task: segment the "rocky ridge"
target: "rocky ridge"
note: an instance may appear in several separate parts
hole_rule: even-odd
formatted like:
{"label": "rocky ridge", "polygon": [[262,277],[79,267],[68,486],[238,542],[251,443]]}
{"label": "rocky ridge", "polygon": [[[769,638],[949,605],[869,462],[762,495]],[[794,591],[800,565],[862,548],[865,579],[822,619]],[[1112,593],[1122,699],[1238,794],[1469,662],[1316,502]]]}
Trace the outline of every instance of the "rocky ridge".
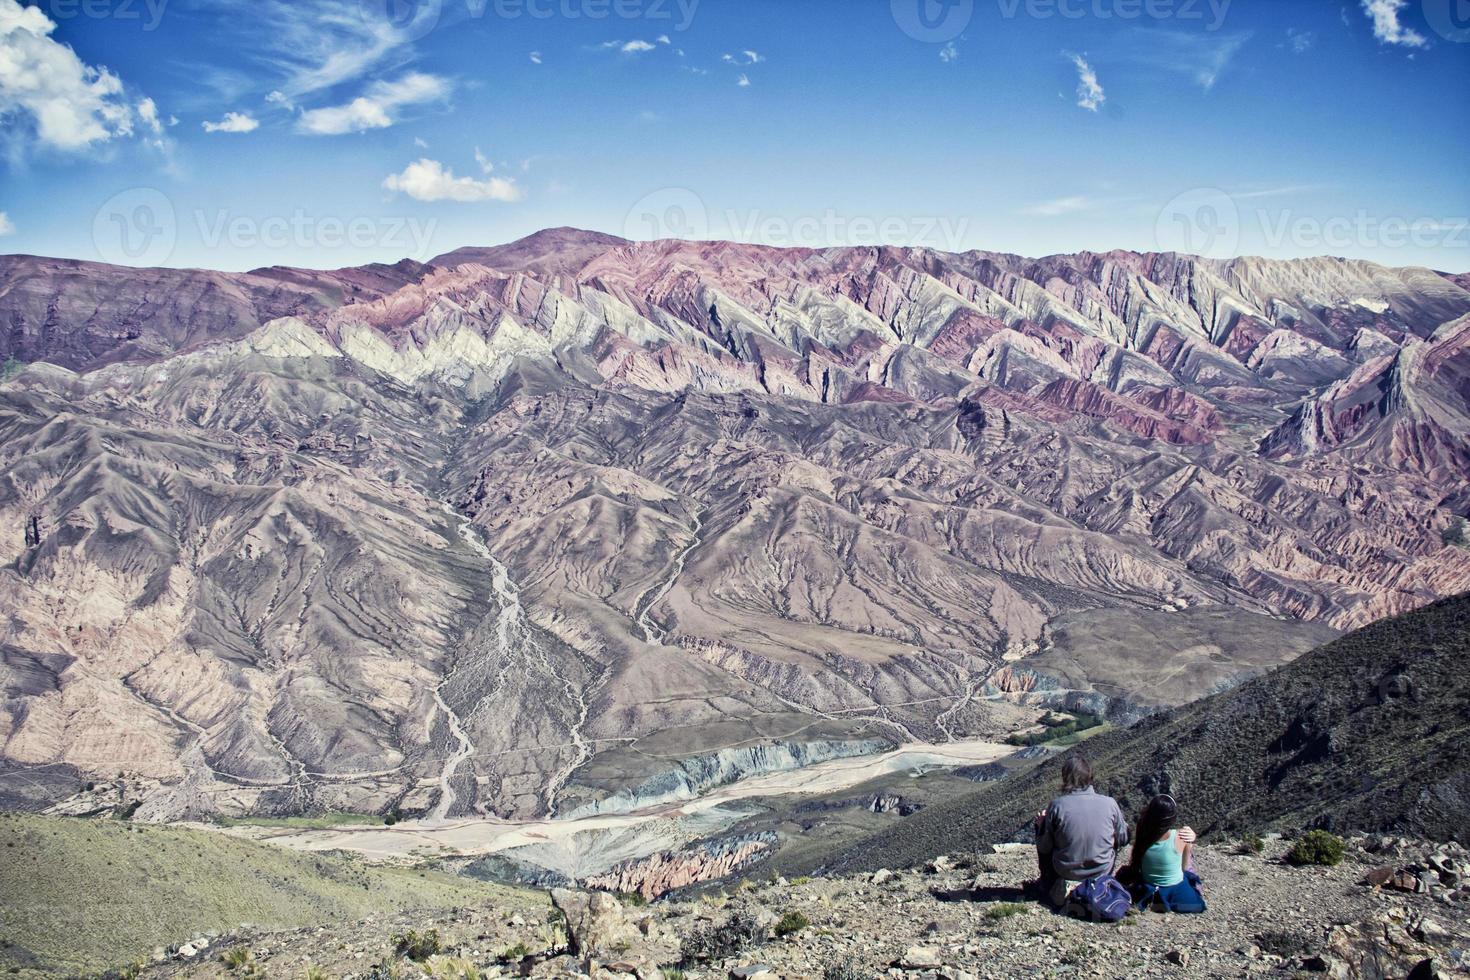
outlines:
{"label": "rocky ridge", "polygon": [[[987,976],[1099,976],[1229,977],[1307,975],[1353,978],[1465,976],[1470,969],[1470,888],[1464,887],[1465,850],[1389,838],[1354,838],[1343,863],[1335,867],[1294,867],[1280,860],[1289,843],[1272,836],[1261,853],[1227,842],[1200,848],[1199,865],[1210,910],[1200,917],[1137,912],[1120,925],[1097,925],[1068,919],[1027,901],[1019,886],[1034,873],[1034,855],[1025,847],[939,857],[927,869],[849,877],[756,882],[725,893],[631,908],[608,893],[552,891],[552,916],[484,907],[438,918],[410,917],[283,934],[231,934],[211,943],[206,952],[161,951],[142,976],[228,977],[220,957],[238,948],[266,975],[288,976],[313,963],[330,975],[357,978],[392,976],[538,977],[661,980],[666,977],[804,980],[892,977],[956,980]],[[1454,887],[1436,884],[1433,894],[1377,884],[1386,869],[1437,864],[1453,869]],[[440,949],[419,961],[393,951],[392,937],[410,928],[421,934],[435,928]]]}

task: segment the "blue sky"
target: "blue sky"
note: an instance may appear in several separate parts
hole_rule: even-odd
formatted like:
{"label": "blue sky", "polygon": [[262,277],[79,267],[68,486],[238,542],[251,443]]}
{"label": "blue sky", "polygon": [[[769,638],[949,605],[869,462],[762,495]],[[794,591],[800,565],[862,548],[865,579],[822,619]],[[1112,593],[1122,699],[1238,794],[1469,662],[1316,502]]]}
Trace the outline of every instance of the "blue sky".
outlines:
{"label": "blue sky", "polygon": [[801,245],[896,243],[1041,254],[1114,248],[1282,256],[1328,254],[1470,271],[1470,23],[1463,0],[211,0],[0,0],[0,251],[235,270],[278,264],[328,267],[431,256],[465,244],[498,244],[547,226],[574,225],[642,238],[675,235]]}

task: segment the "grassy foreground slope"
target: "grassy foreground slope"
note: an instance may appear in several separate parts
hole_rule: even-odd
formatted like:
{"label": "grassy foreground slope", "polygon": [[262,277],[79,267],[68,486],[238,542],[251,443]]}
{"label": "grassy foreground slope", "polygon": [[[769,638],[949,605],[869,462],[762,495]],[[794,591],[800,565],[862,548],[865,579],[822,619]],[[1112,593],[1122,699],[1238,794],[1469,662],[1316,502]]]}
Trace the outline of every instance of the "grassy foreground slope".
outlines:
{"label": "grassy foreground slope", "polygon": [[[1098,736],[1079,747],[1093,762],[1099,788],[1117,797],[1131,818],[1153,792],[1169,791],[1179,799],[1184,819],[1203,833],[1300,829],[1312,825],[1379,831],[1461,842],[1470,831],[1470,595],[1462,595],[1355,631],[1229,691],[1151,717],[1130,728]],[[883,831],[834,852],[777,862],[788,872],[822,867],[836,872],[914,866],[936,855],[989,842],[1024,839],[1031,815],[1056,794],[1063,753],[1012,777],[924,810]]]}
{"label": "grassy foreground slope", "polygon": [[93,972],[146,957],[154,947],[180,942],[199,931],[233,929],[246,922],[262,927],[294,928],[324,924],[402,910],[433,910],[497,900],[524,907],[537,900],[526,894],[436,872],[368,865],[341,855],[300,853],[215,832],[110,821],[11,815],[0,818],[0,973],[14,968],[64,974]]}

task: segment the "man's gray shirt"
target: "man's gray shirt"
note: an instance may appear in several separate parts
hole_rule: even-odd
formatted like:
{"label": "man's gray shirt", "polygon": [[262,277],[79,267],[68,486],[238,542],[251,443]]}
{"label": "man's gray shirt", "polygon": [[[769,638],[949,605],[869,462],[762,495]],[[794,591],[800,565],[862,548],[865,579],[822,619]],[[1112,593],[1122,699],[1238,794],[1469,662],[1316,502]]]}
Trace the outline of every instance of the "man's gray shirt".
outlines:
{"label": "man's gray shirt", "polygon": [[1049,805],[1036,845],[1040,854],[1050,853],[1053,868],[1061,878],[1079,882],[1112,871],[1117,851],[1129,844],[1129,829],[1119,806],[1112,797],[1098,794],[1090,787],[1071,791],[1053,800]]}

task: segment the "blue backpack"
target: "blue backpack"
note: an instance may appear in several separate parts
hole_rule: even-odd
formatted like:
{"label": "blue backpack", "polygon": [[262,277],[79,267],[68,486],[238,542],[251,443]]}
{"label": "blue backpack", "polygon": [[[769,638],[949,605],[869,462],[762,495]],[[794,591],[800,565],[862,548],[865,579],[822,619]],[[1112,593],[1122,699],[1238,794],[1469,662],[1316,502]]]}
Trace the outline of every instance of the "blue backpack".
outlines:
{"label": "blue backpack", "polygon": [[1097,923],[1112,923],[1120,921],[1126,917],[1132,905],[1132,899],[1127,889],[1110,874],[1104,874],[1079,883],[1071,891],[1063,908],[1064,913],[1069,916]]}

